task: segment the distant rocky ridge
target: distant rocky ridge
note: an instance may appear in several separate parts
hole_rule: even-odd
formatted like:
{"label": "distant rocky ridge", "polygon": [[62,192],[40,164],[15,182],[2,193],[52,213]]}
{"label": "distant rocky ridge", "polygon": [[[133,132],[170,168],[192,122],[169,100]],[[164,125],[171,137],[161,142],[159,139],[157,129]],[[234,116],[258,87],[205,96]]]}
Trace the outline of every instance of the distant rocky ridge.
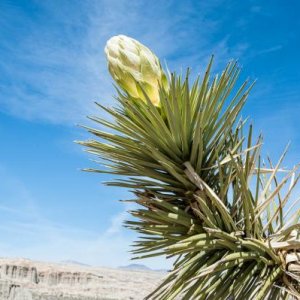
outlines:
{"label": "distant rocky ridge", "polygon": [[0,300],[124,300],[141,300],[156,286],[163,277],[163,273],[144,270],[122,270],[106,268],[96,268],[73,263],[59,264],[36,262],[24,259],[0,259]]}
{"label": "distant rocky ridge", "polygon": [[131,265],[123,266],[118,267],[121,269],[136,270],[152,271],[153,271],[152,269],[142,264],[129,264]]}
{"label": "distant rocky ridge", "polygon": [[64,260],[60,262],[61,264],[72,265],[78,265],[82,266],[91,267],[90,265],[80,262],[72,260]]}
{"label": "distant rocky ridge", "polygon": [[165,273],[169,271],[166,269],[152,269],[142,264],[130,264],[126,266],[120,266],[119,269],[135,270],[148,271],[159,272],[163,272]]}

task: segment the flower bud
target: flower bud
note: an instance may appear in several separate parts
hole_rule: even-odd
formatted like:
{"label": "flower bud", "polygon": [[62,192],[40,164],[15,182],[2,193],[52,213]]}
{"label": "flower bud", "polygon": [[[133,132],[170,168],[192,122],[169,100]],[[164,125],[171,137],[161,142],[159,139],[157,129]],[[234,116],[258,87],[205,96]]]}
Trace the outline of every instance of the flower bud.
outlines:
{"label": "flower bud", "polygon": [[105,49],[108,62],[108,68],[111,75],[118,85],[131,96],[145,101],[145,97],[142,88],[151,101],[155,106],[159,106],[159,85],[167,89],[168,83],[165,75],[161,67],[159,60],[150,49],[133,39],[124,35],[120,35],[112,37],[108,40]]}

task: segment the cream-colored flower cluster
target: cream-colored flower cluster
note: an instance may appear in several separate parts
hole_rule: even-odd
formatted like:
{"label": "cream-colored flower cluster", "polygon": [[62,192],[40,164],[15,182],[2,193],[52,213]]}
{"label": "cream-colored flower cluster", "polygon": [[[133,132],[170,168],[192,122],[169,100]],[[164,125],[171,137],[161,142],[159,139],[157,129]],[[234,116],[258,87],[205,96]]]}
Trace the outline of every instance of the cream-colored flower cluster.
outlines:
{"label": "cream-colored flower cluster", "polygon": [[118,85],[132,97],[145,101],[145,97],[142,88],[151,101],[155,106],[159,106],[160,101],[159,94],[159,85],[167,89],[168,83],[165,75],[163,71],[159,60],[150,49],[133,39],[124,35],[117,35],[108,40],[105,48],[105,52],[107,57],[109,72]]}

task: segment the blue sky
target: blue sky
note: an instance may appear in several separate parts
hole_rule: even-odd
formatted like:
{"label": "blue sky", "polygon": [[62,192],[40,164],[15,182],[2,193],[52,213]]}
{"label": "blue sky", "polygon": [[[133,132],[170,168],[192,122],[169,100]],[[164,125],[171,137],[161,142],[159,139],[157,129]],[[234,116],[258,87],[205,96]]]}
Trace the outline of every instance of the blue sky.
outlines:
{"label": "blue sky", "polygon": [[[286,165],[291,166],[300,160],[300,127],[299,123],[300,107],[300,61],[299,54],[300,40],[299,1],[221,1],[125,1],[121,0],[75,1],[59,0],[35,1],[1,0],[0,5],[0,134],[1,141],[0,154],[0,256],[18,256],[53,261],[72,259],[95,265],[117,266],[129,263],[129,244],[136,238],[135,234],[122,228],[121,223],[127,216],[125,211],[130,208],[116,200],[130,198],[127,190],[106,187],[101,182],[109,180],[111,176],[80,172],[81,168],[94,166],[89,156],[72,141],[89,137],[75,124],[90,124],[85,115],[102,114],[93,104],[95,100],[109,106],[114,104],[112,81],[107,71],[103,49],[107,39],[116,34],[124,34],[134,37],[151,48],[171,70],[181,71],[190,66],[194,75],[202,72],[210,55],[215,54],[215,71],[221,70],[229,59],[237,58],[243,67],[241,81],[248,77],[258,80],[243,114],[250,115],[257,133],[263,131],[265,138],[264,153],[268,153],[276,160],[288,141],[292,143]],[[169,264],[159,258],[143,262],[154,268],[160,268]]]}

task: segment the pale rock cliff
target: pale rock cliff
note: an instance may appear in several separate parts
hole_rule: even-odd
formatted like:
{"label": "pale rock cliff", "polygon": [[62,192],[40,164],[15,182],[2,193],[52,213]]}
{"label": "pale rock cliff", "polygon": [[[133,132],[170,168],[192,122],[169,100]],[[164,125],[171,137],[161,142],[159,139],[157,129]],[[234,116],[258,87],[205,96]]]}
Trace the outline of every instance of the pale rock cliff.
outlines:
{"label": "pale rock cliff", "polygon": [[54,264],[38,262],[22,259],[0,259],[0,300],[141,300],[157,285],[162,278],[164,274],[159,272],[111,269],[107,268],[95,268],[86,266],[59,264]]}

